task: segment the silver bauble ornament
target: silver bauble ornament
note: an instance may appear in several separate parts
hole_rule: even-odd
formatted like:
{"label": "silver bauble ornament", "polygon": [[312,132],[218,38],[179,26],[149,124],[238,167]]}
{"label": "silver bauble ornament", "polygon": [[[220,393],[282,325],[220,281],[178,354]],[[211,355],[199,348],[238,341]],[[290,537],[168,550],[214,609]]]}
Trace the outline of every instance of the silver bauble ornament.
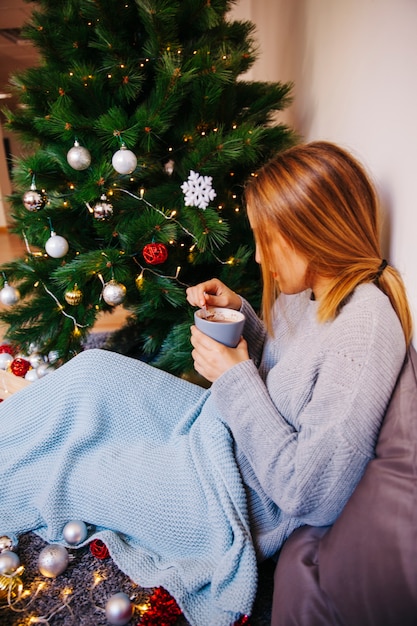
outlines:
{"label": "silver bauble ornament", "polygon": [[50,373],[54,371],[54,369],[50,364],[46,363],[42,363],[36,368],[36,372],[39,379]]}
{"label": "silver bauble ornament", "polygon": [[32,367],[32,368],[36,368],[42,363],[44,363],[44,360],[43,356],[37,353],[33,353],[29,355],[28,359]]}
{"label": "silver bauble ornament", "polygon": [[9,306],[13,305],[17,303],[20,297],[20,293],[17,289],[10,285],[9,285],[6,280],[3,287],[0,291],[0,300],[2,304]]}
{"label": "silver bauble ornament", "polygon": [[7,370],[8,366],[11,364],[14,359],[14,357],[8,353],[4,352],[6,353],[0,353],[0,369],[5,370]]}
{"label": "silver bauble ornament", "polygon": [[39,378],[38,376],[37,369],[38,368],[33,368],[29,370],[28,370],[24,377],[26,381],[33,382]]}
{"label": "silver bauble ornament", "polygon": [[170,176],[173,174],[174,170],[175,164],[174,160],[170,159],[164,165],[164,171]]}
{"label": "silver bauble ornament", "polygon": [[67,160],[70,166],[77,171],[81,171],[87,169],[91,163],[91,156],[88,150],[84,147],[80,146],[79,142],[75,139],[74,146],[67,152]]}
{"label": "silver bauble ornament", "polygon": [[112,159],[112,163],[113,167],[118,173],[123,174],[128,174],[132,173],[135,169],[137,165],[137,160],[136,156],[132,151],[128,150],[124,144],[123,144],[119,150],[113,155]]}
{"label": "silver bauble ornament", "polygon": [[64,526],[63,531],[63,537],[69,544],[74,545],[78,544],[84,541],[87,537],[88,531],[85,522],[78,520],[74,520],[69,522]]}
{"label": "silver bauble ornament", "polygon": [[119,305],[124,300],[126,293],[126,287],[122,284],[112,279],[112,280],[105,284],[102,294],[104,300],[108,305],[113,306]]}
{"label": "silver bauble ornament", "polygon": [[14,573],[20,565],[20,560],[18,556],[14,551],[5,550],[0,553],[0,575],[10,575]]}
{"label": "silver bauble ornament", "polygon": [[5,551],[12,551],[16,549],[17,547],[17,539],[16,537],[3,535],[4,536],[0,536],[0,553],[4,552]]}
{"label": "silver bauble ornament", "polygon": [[99,201],[95,204],[92,210],[94,218],[100,221],[103,221],[112,217],[113,213],[113,204],[109,203],[106,195],[102,194]]}
{"label": "silver bauble ornament", "polygon": [[106,604],[105,610],[106,618],[111,625],[122,626],[129,622],[133,614],[133,606],[128,596],[124,592],[119,592],[110,597]]}
{"label": "silver bauble ornament", "polygon": [[49,363],[51,364],[55,363],[59,360],[60,356],[59,351],[55,350],[51,350],[48,354],[47,358]]}
{"label": "silver bauble ornament", "polygon": [[30,190],[26,191],[23,196],[22,200],[24,205],[27,210],[32,212],[40,210],[45,206],[46,202],[46,196],[41,191],[37,190],[34,184],[32,184]]}
{"label": "silver bauble ornament", "polygon": [[67,568],[69,561],[69,556],[68,552],[64,546],[57,544],[49,545],[43,548],[39,554],[38,559],[38,565],[40,573],[46,577],[50,578],[54,578],[60,575]]}
{"label": "silver bauble ornament", "polygon": [[67,253],[69,249],[69,245],[66,239],[52,231],[51,236],[47,241],[45,245],[45,249],[48,255],[54,258],[60,258],[64,257]]}

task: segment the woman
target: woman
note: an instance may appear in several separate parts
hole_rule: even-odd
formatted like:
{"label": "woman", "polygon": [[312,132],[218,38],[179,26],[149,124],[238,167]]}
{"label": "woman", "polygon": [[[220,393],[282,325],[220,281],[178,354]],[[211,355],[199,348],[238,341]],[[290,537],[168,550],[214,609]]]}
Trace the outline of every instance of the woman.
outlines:
{"label": "woman", "polygon": [[200,306],[213,305],[243,310],[246,316],[245,336],[235,350],[224,348],[192,328],[193,355],[197,371],[213,382],[211,396],[231,429],[236,445],[236,456],[247,489],[254,539],[260,554],[271,554],[297,525],[327,525],[333,523],[349,497],[373,454],[379,427],[411,337],[411,317],[402,281],[397,272],[381,258],[377,204],[374,190],[364,170],[350,155],[335,145],[323,141],[289,149],[266,165],[248,184],[245,193],[248,214],[256,242],[256,257],[262,268],[264,286],[263,301],[264,327],[247,304],[218,281],[209,281],[188,290],[189,303]]}
{"label": "woman", "polygon": [[242,310],[246,317],[244,336],[236,348],[227,348],[191,327],[191,340],[196,371],[213,383],[208,391],[143,364],[109,352],[93,350],[83,353],[47,377],[0,405],[0,534],[35,530],[49,541],[63,541],[63,527],[70,519],[81,519],[93,527],[92,536],[99,536],[107,543],[114,559],[127,574],[144,586],[163,585],[174,595],[192,624],[226,626],[250,611],[256,587],[255,560],[273,556],[294,529],[302,524],[329,525],[337,518],[372,457],[380,425],[411,337],[411,320],[403,284],[397,272],[381,258],[375,193],[363,169],[348,153],[331,143],[319,142],[293,147],[266,164],[248,184],[245,193],[248,214],[256,242],[256,257],[263,270],[263,322],[245,301],[215,278],[187,290],[188,301],[194,306],[216,305]]}

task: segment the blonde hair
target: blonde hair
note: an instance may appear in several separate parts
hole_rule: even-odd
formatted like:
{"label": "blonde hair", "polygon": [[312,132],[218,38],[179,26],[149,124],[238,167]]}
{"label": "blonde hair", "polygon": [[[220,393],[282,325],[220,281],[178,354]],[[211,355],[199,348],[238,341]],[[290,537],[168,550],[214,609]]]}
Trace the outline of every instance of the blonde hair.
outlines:
{"label": "blonde hair", "polygon": [[374,187],[364,169],[353,156],[335,144],[323,141],[294,146],[279,154],[261,168],[248,182],[245,188],[246,207],[260,255],[263,281],[263,316],[269,332],[272,333],[272,306],[277,296],[277,286],[269,268],[273,266],[273,250],[274,232],[279,232],[308,262],[307,277],[321,276],[329,279],[329,287],[320,301],[318,311],[319,321],[327,321],[335,317],[346,299],[360,283],[375,282],[388,297],[401,322],[407,344],[412,340],[412,320],[403,281],[397,270],[383,262],[381,252],[378,202]]}

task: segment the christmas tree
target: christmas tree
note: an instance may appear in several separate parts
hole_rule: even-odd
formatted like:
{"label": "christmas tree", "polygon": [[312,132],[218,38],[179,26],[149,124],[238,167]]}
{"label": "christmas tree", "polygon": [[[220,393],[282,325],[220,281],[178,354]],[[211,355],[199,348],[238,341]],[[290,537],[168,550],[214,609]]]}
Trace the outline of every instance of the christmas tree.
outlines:
{"label": "christmas tree", "polygon": [[189,327],[194,315],[184,296],[186,287],[216,275],[259,307],[260,277],[254,258],[253,238],[240,200],[245,180],[274,153],[295,142],[294,132],[274,118],[290,102],[291,84],[247,81],[240,77],[254,64],[257,53],[253,23],[227,19],[232,0],[39,0],[23,33],[39,50],[41,63],[9,79],[21,106],[15,110],[4,110],[8,128],[18,135],[27,152],[13,163],[12,230],[26,243],[26,255],[1,267],[0,299],[5,305],[0,315],[7,328],[6,337],[24,353],[53,354],[62,363],[80,351],[99,314],[121,304],[130,313],[126,326],[110,338],[108,347],[129,354],[135,350],[158,366],[179,375],[192,367]]}

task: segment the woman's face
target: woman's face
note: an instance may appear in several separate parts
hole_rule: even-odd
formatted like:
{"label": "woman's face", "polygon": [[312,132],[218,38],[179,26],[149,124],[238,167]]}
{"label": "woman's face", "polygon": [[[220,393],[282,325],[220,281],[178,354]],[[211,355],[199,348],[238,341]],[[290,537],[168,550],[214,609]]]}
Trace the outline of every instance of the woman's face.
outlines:
{"label": "woman's face", "polygon": [[[306,258],[295,250],[291,244],[278,233],[275,233],[271,243],[272,265],[269,269],[278,286],[280,292],[287,294],[294,294],[305,290],[309,285],[306,284],[306,278],[308,262]],[[256,245],[256,254],[255,259],[260,264],[261,258],[258,245]]]}

